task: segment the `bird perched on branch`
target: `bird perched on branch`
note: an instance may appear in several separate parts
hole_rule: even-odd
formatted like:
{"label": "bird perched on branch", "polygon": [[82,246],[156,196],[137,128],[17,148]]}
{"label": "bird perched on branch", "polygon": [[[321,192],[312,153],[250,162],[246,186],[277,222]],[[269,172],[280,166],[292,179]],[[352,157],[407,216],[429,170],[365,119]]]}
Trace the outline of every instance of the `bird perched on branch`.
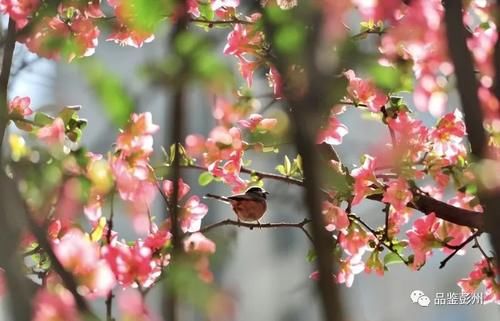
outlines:
{"label": "bird perched on branch", "polygon": [[222,196],[211,194],[206,194],[204,198],[212,198],[231,205],[239,220],[249,222],[258,221],[264,214],[267,208],[267,195],[270,193],[259,187],[251,187],[244,192],[246,193],[229,196]]}

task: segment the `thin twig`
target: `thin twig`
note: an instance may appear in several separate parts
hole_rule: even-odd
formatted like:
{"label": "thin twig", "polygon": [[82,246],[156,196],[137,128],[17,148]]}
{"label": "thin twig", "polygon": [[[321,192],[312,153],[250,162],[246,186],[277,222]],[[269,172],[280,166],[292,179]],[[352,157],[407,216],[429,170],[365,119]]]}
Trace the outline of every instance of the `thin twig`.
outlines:
{"label": "thin twig", "polygon": [[379,235],[379,233],[372,228],[366,223],[358,216],[353,214],[349,214],[348,217],[353,220],[359,223],[364,227],[376,238],[377,242],[377,246],[381,245],[386,248],[391,252],[397,255],[402,262],[406,265],[410,264],[407,259],[404,258],[399,252],[394,249],[392,245],[388,244],[385,242],[380,240]]}
{"label": "thin twig", "polygon": [[228,24],[226,25],[243,24],[254,24],[254,22],[245,20],[238,19],[236,18],[228,20],[211,20],[194,18],[190,18],[189,21],[195,23],[201,23],[209,25],[209,26],[214,25],[221,25]]}
{"label": "thin twig", "polygon": [[285,222],[277,223],[251,223],[228,219],[200,228],[201,229],[195,232],[187,233],[186,232],[186,236],[190,235],[194,233],[204,233],[218,227],[231,225],[233,226],[249,228],[251,231],[255,228],[263,229],[270,228],[284,228],[284,227],[301,229],[312,243],[312,238],[308,231],[305,229],[305,225],[306,225],[312,221],[309,219],[304,219],[303,221],[296,223],[289,223]]}
{"label": "thin twig", "polygon": [[[114,223],[113,224],[114,214],[114,193],[111,193],[110,198],[110,216],[108,222],[106,238],[107,244],[109,247],[111,243],[111,236]],[[112,310],[114,294],[112,289],[110,289],[108,293],[105,301],[106,309],[106,320],[109,321],[113,321]]]}
{"label": "thin twig", "polygon": [[[452,246],[454,247],[454,251],[448,255],[445,259],[440,262],[440,266],[439,267],[440,269],[444,268],[448,261],[453,257],[462,249],[479,235],[480,235],[481,231],[477,231],[471,235],[464,241],[460,244],[456,246]],[[448,248],[450,247],[448,246],[447,246]]]}

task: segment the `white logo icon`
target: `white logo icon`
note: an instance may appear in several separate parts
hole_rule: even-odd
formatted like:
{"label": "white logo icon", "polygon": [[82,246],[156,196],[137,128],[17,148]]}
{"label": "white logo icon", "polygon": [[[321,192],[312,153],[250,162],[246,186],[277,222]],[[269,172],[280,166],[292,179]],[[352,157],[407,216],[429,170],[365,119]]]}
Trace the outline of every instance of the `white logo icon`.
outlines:
{"label": "white logo icon", "polygon": [[430,302],[430,298],[424,294],[424,292],[420,290],[414,290],[410,295],[410,297],[413,303],[418,303],[420,306],[425,307],[429,306]]}
{"label": "white logo icon", "polygon": [[418,302],[419,305],[423,307],[428,307],[430,303],[430,298],[427,296],[424,295],[420,297],[417,302]]}

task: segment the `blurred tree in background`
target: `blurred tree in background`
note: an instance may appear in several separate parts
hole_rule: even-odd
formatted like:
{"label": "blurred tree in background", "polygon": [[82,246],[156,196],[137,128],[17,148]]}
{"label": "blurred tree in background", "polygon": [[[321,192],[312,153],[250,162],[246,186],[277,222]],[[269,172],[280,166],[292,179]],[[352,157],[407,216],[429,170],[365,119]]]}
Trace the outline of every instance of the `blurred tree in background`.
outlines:
{"label": "blurred tree in background", "polygon": [[[477,237],[487,232],[495,254],[500,250],[500,80],[500,46],[497,29],[498,6],[494,1],[422,0],[397,1],[313,0],[240,1],[236,0],[0,0],[2,17],[0,95],[0,293],[9,298],[12,320],[158,320],[145,300],[151,289],[158,287],[165,291],[163,320],[178,320],[180,304],[188,304],[211,320],[234,320],[237,301],[215,281],[209,264],[217,244],[204,235],[226,225],[252,229],[298,228],[311,243],[311,251],[305,254],[315,269],[309,282],[316,282],[325,320],[345,320],[337,285],[351,286],[357,273],[385,274],[391,264],[401,264],[418,271],[434,251],[444,253],[439,269],[468,247],[483,256],[457,284],[466,294],[484,290],[484,302],[500,303],[499,258],[483,247]],[[61,106],[49,112],[31,107],[30,92],[12,98],[8,82],[39,58],[77,64],[103,104],[102,114],[122,129],[107,153],[97,154],[86,148],[80,140],[93,126],[79,116],[80,106]],[[198,185],[224,184],[236,195],[270,181],[301,186],[307,211],[298,222],[241,221],[235,218],[202,225],[209,208],[183,179],[186,170],[199,171]],[[137,101],[106,66],[91,57],[102,39],[144,50],[161,28],[168,28],[168,53],[142,67],[144,78],[161,93],[169,93],[166,108],[172,111],[165,129],[171,143],[155,150],[152,139],[159,129],[149,112],[137,113]],[[371,135],[341,122],[345,110],[355,110],[359,116],[383,125],[387,134],[377,138],[377,147],[360,155],[358,166],[348,166],[336,149],[351,131]],[[215,99],[212,114],[216,124],[207,137],[186,131],[186,121],[201,115],[187,112],[187,99],[194,83]],[[292,141],[297,153],[285,156],[272,173],[255,169],[251,161],[277,152],[282,144]],[[384,216],[372,227],[354,209],[359,203],[382,202]],[[125,239],[114,226],[116,205],[126,208],[128,224],[137,231],[137,239]],[[434,126],[425,126],[403,94],[409,92],[417,109],[438,118]],[[264,74],[270,86],[264,94],[255,94],[253,81]],[[263,200],[247,193],[235,207],[235,211]],[[458,94],[462,107],[448,113],[448,96]],[[213,34],[223,33],[227,37],[224,48],[218,48]],[[34,60],[14,54],[16,48],[28,48]],[[164,210],[155,214],[151,203],[160,197]],[[103,315],[94,311],[95,301],[107,306]],[[354,17],[363,22],[351,23]]]}

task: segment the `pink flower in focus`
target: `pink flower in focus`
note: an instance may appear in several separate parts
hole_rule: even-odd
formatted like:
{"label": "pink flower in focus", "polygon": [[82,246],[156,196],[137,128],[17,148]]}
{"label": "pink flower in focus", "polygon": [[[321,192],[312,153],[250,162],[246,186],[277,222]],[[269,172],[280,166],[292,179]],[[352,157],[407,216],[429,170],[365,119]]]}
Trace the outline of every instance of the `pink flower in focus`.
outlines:
{"label": "pink flower in focus", "polygon": [[[237,57],[241,57],[245,54],[254,54],[257,48],[259,48],[263,40],[263,36],[261,32],[256,30],[253,25],[239,24],[235,24],[233,31],[230,32],[227,38],[227,43],[224,48],[223,52],[227,55],[233,55]],[[256,15],[252,20],[259,18]]]}
{"label": "pink flower in focus", "polygon": [[11,100],[8,106],[10,116],[11,115],[15,115],[13,116],[24,118],[24,116],[28,116],[32,114],[33,112],[31,108],[29,106],[31,102],[30,98],[28,97],[22,97],[16,96],[15,98]]}
{"label": "pink flower in focus", "polygon": [[500,305],[500,283],[497,281],[500,274],[499,270],[496,266],[494,261],[484,258],[475,264],[472,271],[467,278],[461,279],[458,283],[464,293],[475,293],[482,282],[485,287],[485,291],[483,300],[484,304],[492,302]]}
{"label": "pink flower in focus", "polygon": [[396,118],[391,118],[387,119],[388,126],[395,133],[395,145],[393,146],[394,152],[393,158],[395,162],[399,162],[408,161],[412,162],[420,158],[422,154],[428,151],[428,129],[424,126],[422,122],[414,119],[406,112],[399,112]]}
{"label": "pink flower in focus", "polygon": [[50,124],[43,127],[38,130],[37,135],[38,138],[49,146],[56,145],[64,143],[65,135],[65,127],[64,123],[62,119],[58,117]]}
{"label": "pink flower in focus", "polygon": [[329,118],[326,128],[322,128],[319,132],[316,141],[317,144],[325,143],[333,145],[339,145],[342,143],[342,139],[348,132],[348,128],[343,124],[332,114]]}
{"label": "pink flower in focus", "polygon": [[386,95],[382,92],[377,89],[372,82],[368,80],[364,80],[356,76],[353,70],[349,70],[344,73],[349,83],[348,84],[347,90],[350,99],[352,99],[355,103],[359,103],[366,104],[369,110],[373,112],[378,112],[386,104],[388,99]]}
{"label": "pink flower in focus", "polygon": [[437,154],[450,160],[454,160],[456,156],[465,154],[465,148],[462,143],[463,138],[466,134],[465,125],[462,119],[462,114],[459,110],[455,110],[455,112],[444,115],[439,121],[435,129],[431,131],[431,138],[433,141],[433,149]]}
{"label": "pink flower in focus", "polygon": [[340,260],[337,275],[335,276],[336,282],[340,284],[345,283],[346,287],[351,287],[353,283],[355,275],[360,273],[364,271],[365,265],[363,261],[361,256],[351,256],[347,258]]}
{"label": "pink flower in focus", "polygon": [[362,166],[354,169],[351,172],[352,178],[353,176],[355,180],[354,185],[354,197],[352,201],[352,205],[356,205],[367,195],[373,190],[372,185],[376,186],[380,185],[377,180],[374,173],[375,165],[375,159],[368,155],[364,155],[364,161]]}
{"label": "pink flower in focus", "polygon": [[137,241],[134,245],[130,246],[119,242],[115,242],[102,248],[102,255],[108,263],[112,270],[118,283],[124,287],[130,286],[136,282],[144,287],[149,287],[160,274],[161,272],[161,264],[157,260],[153,259],[153,254],[151,248],[147,247],[141,242]]}
{"label": "pink flower in focus", "polygon": [[409,191],[409,186],[407,182],[402,178],[392,181],[388,184],[388,188],[384,192],[382,202],[388,203],[392,205],[396,211],[400,211],[405,209],[407,204],[412,200],[413,196],[410,190]]}
{"label": "pink flower in focus", "polygon": [[348,228],[346,232],[339,235],[339,243],[344,251],[349,255],[354,256],[362,256],[368,248],[368,243],[373,237],[368,234],[361,226],[355,223],[351,223]]}
{"label": "pink flower in focus", "polygon": [[410,246],[414,252],[414,258],[413,267],[418,269],[425,263],[426,259],[432,252],[433,248],[441,246],[441,242],[438,241],[434,235],[439,227],[440,221],[436,217],[435,212],[414,221],[412,229],[406,232],[408,237]]}
{"label": "pink flower in focus", "polygon": [[325,225],[326,230],[331,232],[335,230],[344,230],[348,228],[349,224],[349,220],[347,214],[344,210],[330,202],[326,201],[323,201],[322,206],[322,214],[324,215]]}

